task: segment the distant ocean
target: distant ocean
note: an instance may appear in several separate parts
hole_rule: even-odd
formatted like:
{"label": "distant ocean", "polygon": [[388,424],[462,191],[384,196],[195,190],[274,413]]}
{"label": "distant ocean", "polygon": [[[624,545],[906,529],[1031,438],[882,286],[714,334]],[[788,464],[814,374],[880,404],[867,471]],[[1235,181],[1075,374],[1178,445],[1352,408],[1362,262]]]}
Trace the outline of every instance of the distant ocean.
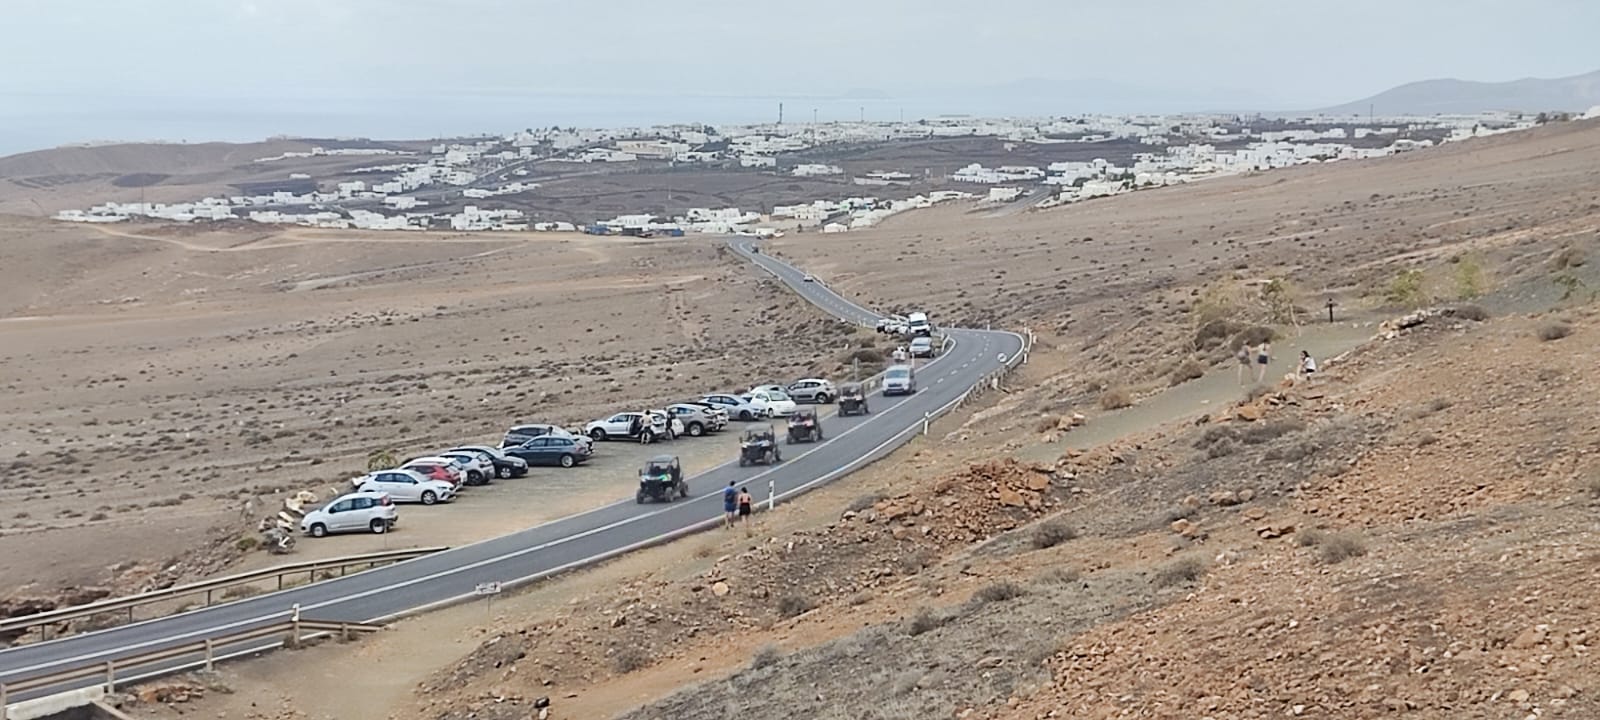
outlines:
{"label": "distant ocean", "polygon": [[781,101],[787,123],[869,120],[880,121],[911,120],[954,114],[982,112],[983,108],[964,108],[959,101],[719,96],[638,96],[571,94],[511,95],[465,94],[445,96],[418,91],[415,97],[350,98],[346,97],[273,98],[269,97],[174,98],[0,94],[0,156],[76,143],[107,141],[253,141],[280,135],[311,137],[365,137],[375,139],[423,139],[488,133],[501,134],[525,128],[554,126],[621,127],[694,122],[713,124],[770,122],[777,119]]}

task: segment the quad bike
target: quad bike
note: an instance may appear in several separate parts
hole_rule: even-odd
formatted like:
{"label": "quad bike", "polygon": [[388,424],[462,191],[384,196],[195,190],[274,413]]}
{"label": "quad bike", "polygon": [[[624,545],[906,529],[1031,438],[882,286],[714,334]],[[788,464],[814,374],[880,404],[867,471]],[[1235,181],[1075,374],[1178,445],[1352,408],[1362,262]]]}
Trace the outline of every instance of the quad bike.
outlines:
{"label": "quad bike", "polygon": [[775,432],[770,424],[763,429],[755,428],[746,431],[741,441],[739,463],[741,467],[756,464],[769,465],[781,462],[781,453],[775,439]]}

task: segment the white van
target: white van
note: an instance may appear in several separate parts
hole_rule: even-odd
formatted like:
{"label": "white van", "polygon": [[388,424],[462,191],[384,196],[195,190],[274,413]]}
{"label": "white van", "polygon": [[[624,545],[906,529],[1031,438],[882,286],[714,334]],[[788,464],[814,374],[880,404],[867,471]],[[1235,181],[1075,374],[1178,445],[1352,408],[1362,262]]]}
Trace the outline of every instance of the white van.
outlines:
{"label": "white van", "polygon": [[907,324],[911,334],[914,336],[932,336],[932,327],[926,314],[922,312],[912,312],[907,317]]}
{"label": "white van", "polygon": [[882,387],[882,394],[886,396],[912,394],[916,393],[916,385],[914,371],[910,366],[901,364],[889,367],[885,372]]}

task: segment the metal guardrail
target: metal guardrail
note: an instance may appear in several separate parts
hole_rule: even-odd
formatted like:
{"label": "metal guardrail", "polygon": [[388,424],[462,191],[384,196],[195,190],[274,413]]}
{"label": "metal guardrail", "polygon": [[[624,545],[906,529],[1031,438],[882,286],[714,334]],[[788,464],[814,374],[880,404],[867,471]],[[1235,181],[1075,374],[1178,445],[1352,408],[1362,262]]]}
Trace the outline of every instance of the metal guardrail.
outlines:
{"label": "metal guardrail", "polygon": [[[87,679],[104,679],[105,692],[113,693],[119,681],[118,671],[194,656],[201,656],[190,664],[211,671],[219,658],[218,650],[252,641],[277,637],[276,641],[262,647],[297,647],[306,640],[335,635],[347,640],[357,633],[369,633],[381,630],[384,626],[375,624],[321,621],[299,618],[297,608],[288,620],[276,624],[205,639],[109,661],[88,663],[51,673],[33,676],[23,680],[0,684],[0,720],[7,720],[8,696],[12,693],[21,693]],[[120,682],[131,682],[140,678],[124,677]]]}
{"label": "metal guardrail", "polygon": [[285,577],[302,573],[313,579],[318,571],[341,570],[360,565],[376,566],[380,564],[408,560],[447,550],[446,545],[422,548],[400,549],[320,560],[303,561],[226,576],[149,592],[11,618],[0,622],[0,635],[23,632],[40,626],[47,641],[50,626],[78,619],[126,610],[128,623],[133,622],[133,610],[140,606],[201,594],[205,595],[205,607],[213,604],[215,592],[274,578],[278,580],[278,589],[283,589]]}

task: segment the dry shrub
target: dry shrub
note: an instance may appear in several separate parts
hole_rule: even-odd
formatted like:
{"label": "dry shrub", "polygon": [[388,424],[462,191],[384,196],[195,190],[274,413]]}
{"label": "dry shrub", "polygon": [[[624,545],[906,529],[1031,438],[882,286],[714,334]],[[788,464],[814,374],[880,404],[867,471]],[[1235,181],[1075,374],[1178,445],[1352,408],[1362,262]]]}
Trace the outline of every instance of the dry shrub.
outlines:
{"label": "dry shrub", "polygon": [[1197,556],[1187,556],[1173,561],[1162,567],[1154,576],[1153,581],[1156,587],[1161,588],[1179,584],[1192,583],[1202,577],[1207,570],[1207,565],[1203,559]]}
{"label": "dry shrub", "polygon": [[1473,304],[1464,304],[1452,308],[1450,314],[1458,318],[1476,322],[1482,322],[1490,319],[1490,315],[1486,309],[1479,305]]}
{"label": "dry shrub", "polygon": [[927,607],[920,607],[909,620],[907,626],[908,635],[918,636],[942,627],[948,620],[946,616]]}
{"label": "dry shrub", "polygon": [[613,666],[618,673],[625,674],[639,670],[649,666],[652,657],[640,648],[630,646],[619,649],[613,656]]}
{"label": "dry shrub", "polygon": [[1567,337],[1572,333],[1573,329],[1571,325],[1565,322],[1560,321],[1556,321],[1543,324],[1538,331],[1538,336],[1541,341],[1552,341],[1561,339]]}
{"label": "dry shrub", "polygon": [[1199,326],[1195,333],[1193,344],[1196,348],[1205,349],[1219,345],[1245,328],[1244,324],[1225,319],[1214,319]]}
{"label": "dry shrub", "polygon": [[1060,520],[1050,520],[1037,527],[1032,536],[1032,546],[1037,549],[1047,549],[1076,538],[1077,534],[1076,530],[1064,521]]}
{"label": "dry shrub", "polygon": [[237,539],[235,543],[236,549],[242,552],[250,552],[260,547],[261,543],[259,539],[253,536],[244,536]]}
{"label": "dry shrub", "polygon": [[859,497],[854,500],[847,506],[846,510],[850,512],[855,512],[859,513],[871,508],[876,504],[886,498],[881,492],[873,492]]}
{"label": "dry shrub", "polygon": [[1279,419],[1264,423],[1255,423],[1246,428],[1241,435],[1242,442],[1253,445],[1265,443],[1283,436],[1305,430],[1305,425],[1301,420],[1289,418],[1291,419]]}
{"label": "dry shrub", "polygon": [[1318,559],[1325,564],[1336,564],[1348,559],[1365,555],[1367,551],[1364,543],[1358,535],[1350,532],[1326,532],[1310,528],[1297,534],[1297,542],[1304,547],[1316,547],[1318,551]]}
{"label": "dry shrub", "polygon": [[779,598],[777,604],[777,610],[781,617],[791,618],[812,610],[817,606],[813,598],[798,592],[789,592]]}
{"label": "dry shrub", "polygon": [[760,648],[753,656],[751,662],[751,669],[756,670],[762,669],[773,665],[780,661],[783,656],[781,650],[776,644],[768,643]]}
{"label": "dry shrub", "polygon": [[1027,590],[1021,585],[1009,580],[1001,580],[986,586],[977,591],[973,596],[975,604],[985,604],[995,602],[1002,602],[1018,598],[1027,594]]}
{"label": "dry shrub", "polygon": [[1176,386],[1188,381],[1199,379],[1204,376],[1205,366],[1194,358],[1188,358],[1178,365],[1173,371],[1169,379],[1170,386]]}
{"label": "dry shrub", "polygon": [[1238,446],[1237,442],[1230,438],[1226,438],[1210,445],[1206,450],[1207,459],[1217,459],[1229,456],[1237,450]]}
{"label": "dry shrub", "polygon": [[1126,388],[1118,386],[1108,389],[1100,395],[1099,405],[1102,410],[1109,411],[1130,407],[1133,403],[1132,393]]}
{"label": "dry shrub", "polygon": [[694,552],[695,557],[701,559],[708,559],[716,555],[719,549],[719,543],[712,541],[703,543],[697,547]]}
{"label": "dry shrub", "polygon": [[1257,325],[1246,328],[1237,334],[1229,345],[1230,348],[1235,350],[1242,345],[1257,346],[1263,343],[1272,341],[1277,338],[1277,332],[1271,327]]}
{"label": "dry shrub", "polygon": [[1253,402],[1272,392],[1271,388],[1264,384],[1258,384],[1248,389],[1246,393],[1246,402]]}
{"label": "dry shrub", "polygon": [[1035,433],[1042,434],[1052,432],[1058,425],[1059,421],[1057,417],[1051,416],[1040,417],[1034,428]]}
{"label": "dry shrub", "polygon": [[1045,585],[1066,585],[1078,582],[1081,578],[1081,572],[1075,568],[1067,567],[1054,567],[1042,573],[1037,579],[1037,583]]}

